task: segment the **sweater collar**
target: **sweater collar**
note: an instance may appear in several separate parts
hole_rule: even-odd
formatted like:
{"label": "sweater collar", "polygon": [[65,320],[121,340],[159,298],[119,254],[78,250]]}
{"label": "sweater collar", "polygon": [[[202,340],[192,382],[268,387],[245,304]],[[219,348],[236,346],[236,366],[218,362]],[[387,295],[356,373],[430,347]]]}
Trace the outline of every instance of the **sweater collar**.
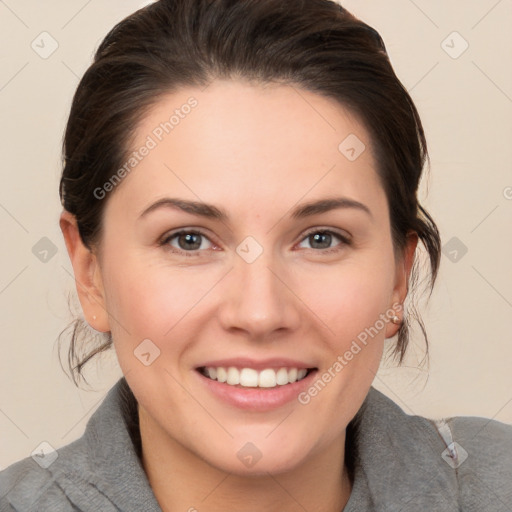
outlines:
{"label": "sweater collar", "polygon": [[[440,455],[446,447],[431,421],[418,416],[408,416],[398,405],[372,386],[358,412],[347,428],[347,439],[353,446],[351,452],[354,468],[354,482],[351,495],[343,512],[354,512],[362,510],[396,511],[406,512],[425,508],[447,512],[458,511],[457,498],[452,492],[456,485],[456,477]],[[137,453],[139,449],[139,437],[136,401],[124,377],[111,388],[103,402],[88,422],[84,436],[91,454],[93,468],[92,483],[120,509],[126,512],[144,510],[148,512],[161,512]]]}
{"label": "sweater collar", "polygon": [[354,485],[349,501],[342,512],[354,512],[362,510],[413,512],[420,510],[443,510],[443,512],[459,512],[457,491],[457,475],[441,456],[446,447],[433,422],[423,417],[408,415],[392,400],[372,386],[362,406],[351,423],[354,429],[355,475]]}

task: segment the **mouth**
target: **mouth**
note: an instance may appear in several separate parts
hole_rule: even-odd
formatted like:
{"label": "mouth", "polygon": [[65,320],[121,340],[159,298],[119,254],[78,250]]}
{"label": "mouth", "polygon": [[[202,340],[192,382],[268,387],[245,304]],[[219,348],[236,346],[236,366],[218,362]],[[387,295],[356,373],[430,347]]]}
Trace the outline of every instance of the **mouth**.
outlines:
{"label": "mouth", "polygon": [[312,384],[318,371],[318,367],[314,367],[310,362],[287,358],[271,358],[264,360],[242,357],[228,359],[204,361],[201,366],[195,367],[195,373],[198,377],[198,383],[202,390],[226,405],[242,410],[258,413],[265,413],[297,402],[299,394]]}
{"label": "mouth", "polygon": [[265,388],[270,389],[289,385],[304,379],[310,374],[318,369],[316,368],[286,367],[257,369],[249,367],[219,366],[203,366],[196,369],[200,374],[213,381],[226,384],[233,387],[240,388]]}

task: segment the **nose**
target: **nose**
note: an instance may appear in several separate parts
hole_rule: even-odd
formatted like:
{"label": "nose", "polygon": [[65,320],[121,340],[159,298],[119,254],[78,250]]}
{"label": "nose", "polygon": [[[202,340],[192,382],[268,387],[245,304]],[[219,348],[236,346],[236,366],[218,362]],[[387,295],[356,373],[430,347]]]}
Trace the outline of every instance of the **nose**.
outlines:
{"label": "nose", "polygon": [[224,288],[222,292],[223,299],[219,312],[219,318],[223,328],[228,331],[243,331],[248,338],[262,341],[275,337],[276,333],[290,332],[296,330],[300,324],[301,314],[301,303],[285,265],[279,263],[276,258],[272,258],[270,251],[265,251],[254,261],[249,263],[237,255],[235,259],[234,267],[223,284]]}

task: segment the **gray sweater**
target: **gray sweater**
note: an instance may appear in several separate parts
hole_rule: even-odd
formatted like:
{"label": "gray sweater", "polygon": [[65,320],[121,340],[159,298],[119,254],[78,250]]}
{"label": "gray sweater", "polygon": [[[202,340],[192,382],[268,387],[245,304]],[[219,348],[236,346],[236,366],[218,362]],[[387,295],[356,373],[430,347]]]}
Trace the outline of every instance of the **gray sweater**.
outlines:
{"label": "gray sweater", "polygon": [[[419,416],[406,415],[394,402],[372,387],[359,411],[347,428],[347,463],[354,482],[351,496],[343,512],[369,511],[390,512],[512,512],[512,426],[497,421],[474,417],[457,417],[439,423]],[[111,389],[100,406],[91,417],[81,438],[53,452],[53,462],[50,454],[24,458],[0,472],[0,512],[65,512],[72,511],[95,512],[161,512],[140,461],[141,448],[136,401],[125,379],[121,378]],[[208,508],[195,504],[199,512]]]}

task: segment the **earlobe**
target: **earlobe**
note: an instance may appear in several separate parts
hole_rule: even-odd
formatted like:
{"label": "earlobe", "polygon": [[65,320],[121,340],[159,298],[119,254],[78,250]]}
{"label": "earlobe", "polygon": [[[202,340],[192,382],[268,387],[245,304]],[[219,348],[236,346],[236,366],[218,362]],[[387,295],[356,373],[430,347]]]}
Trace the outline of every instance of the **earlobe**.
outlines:
{"label": "earlobe", "polygon": [[397,265],[396,278],[395,286],[393,292],[390,308],[394,311],[395,318],[391,319],[387,326],[386,333],[386,338],[394,337],[403,322],[404,314],[404,303],[408,293],[410,277],[414,261],[415,252],[418,242],[418,236],[416,232],[412,231],[407,234],[406,245],[404,248],[402,257]]}
{"label": "earlobe", "polygon": [[65,210],[61,213],[59,224],[64,237],[67,249],[74,272],[76,287],[81,305],[86,321],[96,330],[100,332],[108,332],[110,329],[105,305],[104,292],[100,269],[97,257],[83,242],[80,236],[75,216]]}

